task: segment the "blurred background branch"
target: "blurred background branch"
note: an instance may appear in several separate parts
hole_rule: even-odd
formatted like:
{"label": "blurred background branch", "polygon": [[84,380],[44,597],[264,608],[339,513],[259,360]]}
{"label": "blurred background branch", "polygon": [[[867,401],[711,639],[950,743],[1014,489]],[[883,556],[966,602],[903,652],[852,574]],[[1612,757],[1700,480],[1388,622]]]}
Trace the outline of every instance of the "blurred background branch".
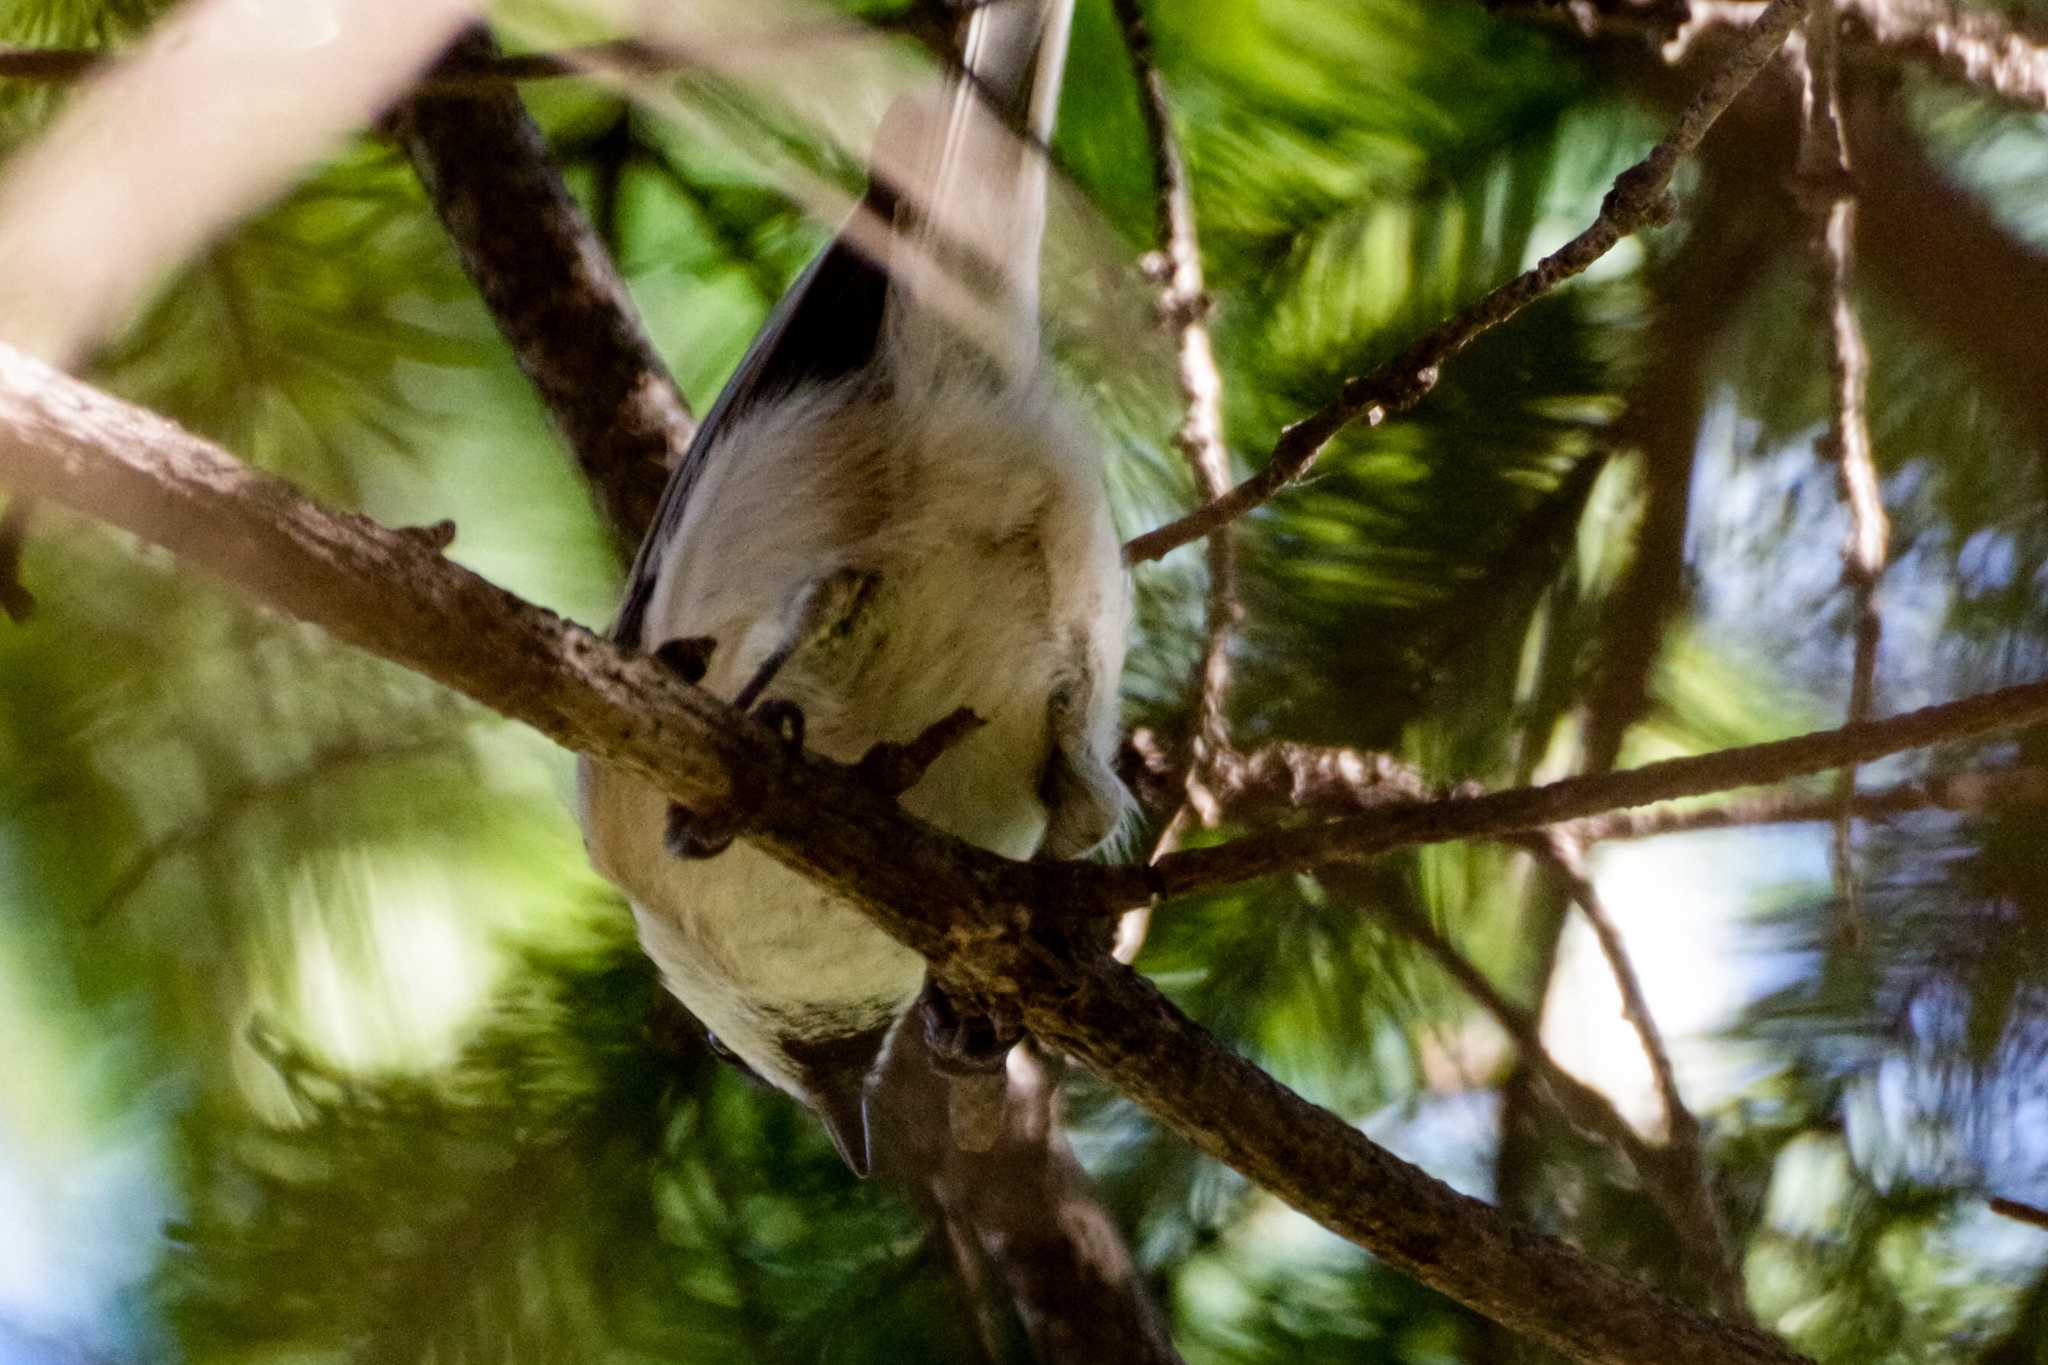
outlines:
{"label": "blurred background branch", "polygon": [[[725,1066],[646,974],[613,894],[582,871],[563,757],[537,736],[233,598],[47,503],[11,545],[37,614],[0,635],[0,1010],[12,1043],[0,1128],[0,1355],[32,1361],[467,1359],[1023,1360],[1092,1352],[1216,1361],[1550,1359],[1404,1272],[1487,1231],[1393,1242],[1391,1263],[1327,1233],[1048,1049],[1015,1122],[1045,1145],[904,1203],[848,1181],[815,1131]],[[2047,304],[2038,5],[1839,0],[1838,124],[1857,175],[1853,283],[1821,286],[1795,193],[1807,120],[1794,62],[1771,62],[1671,182],[1686,210],[1475,340],[1404,420],[1339,430],[1306,478],[1230,523],[1236,607],[1219,651],[1216,572],[1192,552],[1137,567],[1128,767],[1147,809],[1134,843],[1194,852],[1418,803],[1725,750],[1826,724],[1862,665],[1840,555],[1851,517],[1815,444],[1842,412],[1811,310],[1846,300],[1868,356],[1869,472],[1892,527],[1876,661],[1890,711],[2048,676],[2048,414],[2036,335]],[[1742,1307],[1806,1354],[1843,1365],[2037,1365],[2048,1319],[2048,1242],[2000,1209],[2044,1202],[2041,726],[1877,760],[1854,792],[1856,879],[1830,877],[1831,779],[1602,814],[1552,827],[1586,850],[1576,882],[1507,830],[1201,890],[1153,919],[1138,962],[1184,1018],[1343,1122],[1258,1087],[1321,1156],[1377,1160],[1356,1133],[1683,1302]],[[1763,6],[1650,0],[1448,6],[1369,0],[1151,7],[1134,75],[1127,6],[1082,0],[1061,135],[1047,334],[1062,375],[1105,432],[1121,526],[1162,527],[1218,491],[1185,450],[1187,321],[1205,331],[1220,405],[1204,443],[1218,469],[1257,468],[1280,432],[1569,238],[1733,51]],[[166,262],[77,357],[83,375],[341,506],[357,508],[572,620],[605,619],[622,538],[594,507],[405,157],[356,111],[325,156],[211,219],[189,263]],[[640,338],[596,349],[674,377],[673,414],[702,408],[860,179],[868,138],[889,101],[926,79],[958,13],[940,0],[708,3],[633,18],[524,5],[493,13],[507,55],[426,80],[429,94],[516,100],[560,181],[532,218],[612,268]],[[43,0],[1,11],[0,149],[14,171],[43,135],[158,31],[158,0]],[[1256,1072],[1195,1070],[1184,1038],[1162,1054],[1092,1061],[1227,1131]],[[118,152],[185,129],[261,140],[273,115],[215,120],[227,81],[125,126],[42,207],[82,202]],[[1161,137],[1173,151],[1205,308],[1160,318]],[[1387,1188],[1430,1217],[1444,1194],[1399,1165],[1333,1168],[1332,1187]],[[287,111],[327,79],[317,27],[286,27]],[[1214,820],[1179,819],[1204,703],[1222,727],[1204,781]],[[90,263],[34,271],[26,317],[91,285]],[[1106,1025],[1159,1007],[1116,976],[1081,1003]],[[1698,1163],[1662,1161],[1673,1093],[1697,1125]],[[1614,979],[1625,962],[1667,1064],[1653,1066]],[[650,488],[668,451],[640,432],[633,462]],[[1852,888],[1865,936],[1852,947],[1835,930]],[[1570,912],[1589,890],[1611,933]],[[111,917],[108,887],[149,869]]]}

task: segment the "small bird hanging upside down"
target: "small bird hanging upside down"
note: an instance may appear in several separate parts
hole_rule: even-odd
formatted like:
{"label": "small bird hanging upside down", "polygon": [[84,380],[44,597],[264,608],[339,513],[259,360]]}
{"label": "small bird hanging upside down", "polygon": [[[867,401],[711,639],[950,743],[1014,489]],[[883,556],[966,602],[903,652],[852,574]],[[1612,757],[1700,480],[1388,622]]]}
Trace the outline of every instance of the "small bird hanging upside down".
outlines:
{"label": "small bird hanging upside down", "polygon": [[[1128,607],[1097,446],[1059,398],[1040,344],[1037,296],[1048,179],[1045,158],[1063,70],[1073,0],[987,0],[964,21],[960,68],[939,108],[899,108],[884,125],[874,182],[852,219],[779,304],[679,464],[634,566],[613,634],[622,644],[660,653],[742,708],[771,707],[814,752],[853,763],[879,742],[905,743],[963,707],[977,719],[902,797],[912,815],[1009,858],[1081,856],[1112,832],[1128,802],[1111,766]],[[870,1076],[890,1033],[926,986],[925,962],[835,895],[743,844],[722,850],[711,813],[686,812],[637,780],[586,762],[582,817],[592,862],[631,899],[643,945],[673,992],[741,1062],[818,1113],[850,1168],[868,1173]],[[996,1076],[1016,1030],[962,1016],[935,990],[921,1015],[936,1054]]]}

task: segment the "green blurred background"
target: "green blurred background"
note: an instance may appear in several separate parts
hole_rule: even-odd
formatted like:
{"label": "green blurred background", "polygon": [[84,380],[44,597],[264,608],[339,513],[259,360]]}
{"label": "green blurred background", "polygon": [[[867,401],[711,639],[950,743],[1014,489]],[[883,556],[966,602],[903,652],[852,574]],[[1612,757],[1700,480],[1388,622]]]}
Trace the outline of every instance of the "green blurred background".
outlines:
{"label": "green blurred background", "polygon": [[[248,606],[113,534],[45,512],[23,567],[41,610],[0,641],[0,1362],[916,1361],[961,1359],[963,1323],[941,1249],[893,1194],[848,1178],[813,1122],[650,1014],[656,990],[617,896],[586,868],[573,822],[570,757],[457,699]],[[1682,216],[1472,348],[1414,416],[1340,437],[1314,475],[1243,527],[1248,616],[1237,654],[1239,735],[1392,749],[1436,780],[1503,784],[1832,725],[1846,699],[1849,648],[1834,473],[1813,454],[1829,398],[1803,233],[1784,187],[1797,98],[1774,70],[1681,178]],[[1601,851],[1594,864],[1676,1048],[1760,1317],[1827,1362],[2048,1362],[2048,1235],[1989,1215],[1987,1193],[2048,1202],[2048,843],[2039,806],[1916,817],[1860,831],[1866,947],[1835,942],[1825,827],[1692,835]],[[1149,8],[1193,172],[1235,458],[1254,469],[1282,424],[1580,227],[1706,68],[1477,4],[1401,0],[1162,0]],[[619,579],[613,548],[396,149],[365,133],[170,279],[88,373],[319,494],[399,525],[454,518],[457,560],[579,621],[604,623]],[[1140,964],[1230,1044],[1436,1173],[1691,1299],[1669,1225],[1613,1159],[1533,1101],[1502,1035],[1380,912],[1424,914],[1546,1024],[1556,1054],[1650,1125],[1658,1113],[1602,964],[1551,885],[1502,848],[1457,845],[1385,858],[1342,887],[1286,878],[1162,911]],[[1873,429],[1895,531],[1879,692],[1886,711],[2048,673],[2048,351],[1966,303],[1977,289],[2048,300],[2048,120],[1900,62],[1869,57],[1844,73],[1885,161],[1864,200]],[[726,141],[571,80],[526,91],[694,407],[705,409],[772,302],[823,236],[757,168],[786,157],[849,185],[859,172],[814,126],[705,77],[679,76],[673,91]],[[1519,1360],[1468,1315],[1322,1232],[1073,1076],[1074,1138],[1194,1362]],[[1055,264],[1053,343],[1111,445],[1121,521],[1136,532],[1185,506],[1169,341],[1146,326],[1152,168],[1109,5],[1083,0],[1057,152],[1073,188]],[[1194,548],[1141,571],[1126,719],[1178,736],[1202,634],[1203,562]],[[0,0],[0,43],[118,47],[157,15],[148,0]],[[2043,735],[1886,763],[1864,780],[2030,761]],[[27,145],[64,92],[0,79],[0,149]],[[1912,188],[1983,236],[1953,253]]]}

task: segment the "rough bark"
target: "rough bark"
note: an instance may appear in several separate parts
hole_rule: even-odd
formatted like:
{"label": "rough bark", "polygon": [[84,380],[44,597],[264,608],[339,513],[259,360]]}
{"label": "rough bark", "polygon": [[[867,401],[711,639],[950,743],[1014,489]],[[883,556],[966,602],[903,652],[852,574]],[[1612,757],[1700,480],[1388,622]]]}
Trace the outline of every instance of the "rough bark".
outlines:
{"label": "rough bark", "polygon": [[[694,429],[687,406],[641,324],[609,253],[567,190],[515,87],[489,84],[472,92],[417,94],[394,115],[393,123],[463,264],[594,491],[607,521],[630,548],[650,523],[669,468],[683,452]],[[487,65],[497,56],[489,35],[477,29],[455,44],[436,70],[455,73]]]}

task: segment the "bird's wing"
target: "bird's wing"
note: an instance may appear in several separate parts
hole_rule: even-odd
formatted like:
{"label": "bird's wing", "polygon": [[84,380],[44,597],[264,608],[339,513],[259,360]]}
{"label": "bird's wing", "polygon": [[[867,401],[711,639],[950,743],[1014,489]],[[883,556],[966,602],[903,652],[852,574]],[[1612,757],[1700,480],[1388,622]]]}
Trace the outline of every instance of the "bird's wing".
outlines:
{"label": "bird's wing", "polygon": [[672,473],[635,560],[611,635],[623,646],[642,647],[646,609],[705,462],[728,424],[759,403],[804,386],[842,380],[867,366],[884,343],[885,328],[927,325],[938,297],[966,298],[975,318],[941,308],[941,324],[967,333],[1000,359],[1037,354],[1037,290],[1048,172],[1045,155],[1056,111],[1074,0],[979,0],[963,24],[960,69],[950,77],[942,118],[923,117],[912,100],[891,112],[878,139],[870,188],[845,225],[778,303]]}

